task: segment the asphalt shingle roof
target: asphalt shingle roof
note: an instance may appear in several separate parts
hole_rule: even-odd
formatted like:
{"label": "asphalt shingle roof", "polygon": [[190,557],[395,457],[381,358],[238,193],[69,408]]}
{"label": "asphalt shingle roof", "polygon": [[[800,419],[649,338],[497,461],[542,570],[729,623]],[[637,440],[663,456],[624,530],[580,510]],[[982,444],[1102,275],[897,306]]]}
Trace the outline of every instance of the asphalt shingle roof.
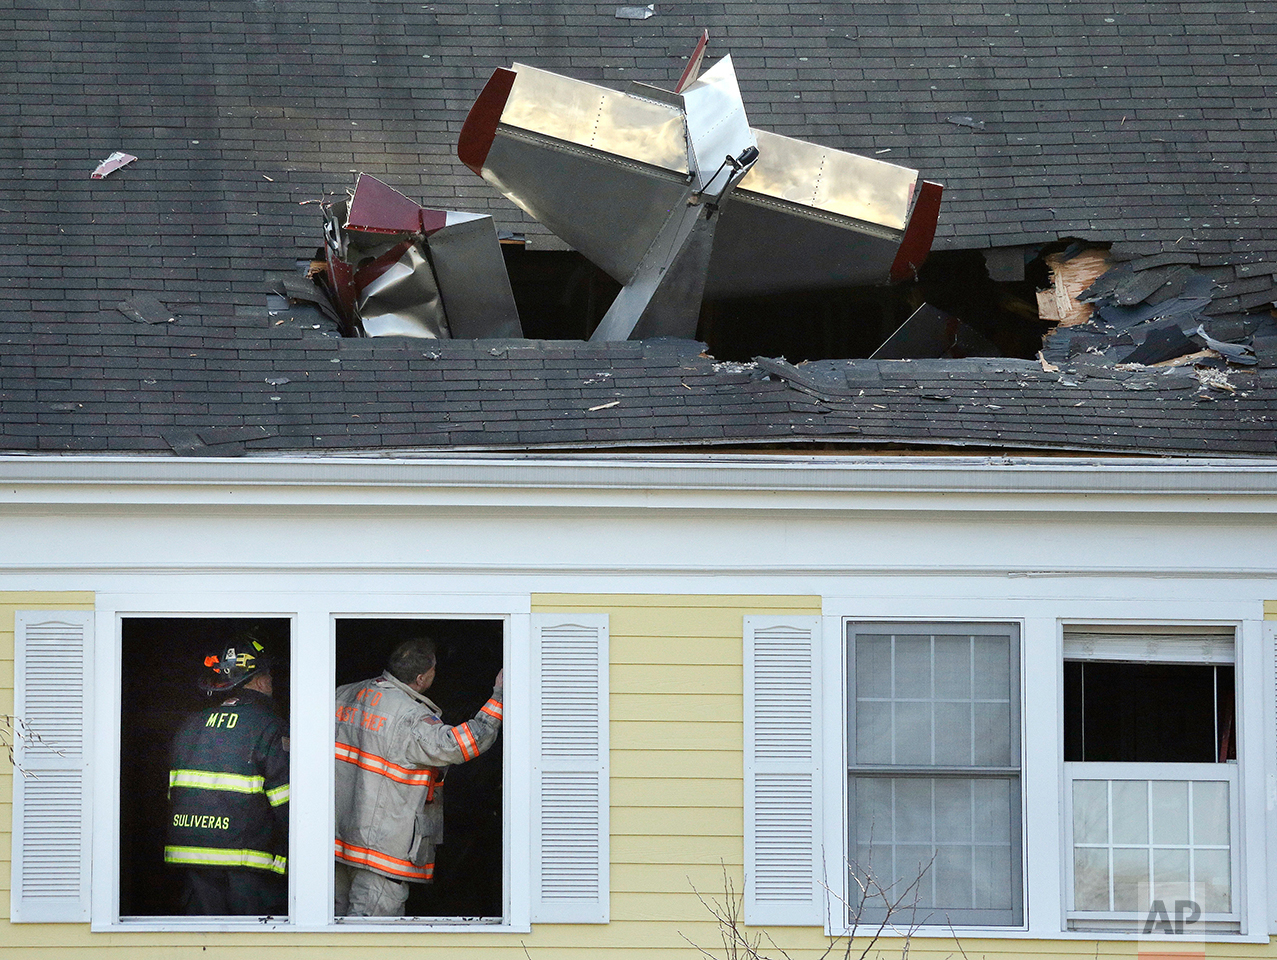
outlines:
{"label": "asphalt shingle roof", "polygon": [[[1273,454],[1271,370],[1229,371],[1235,390],[1201,389],[1191,374],[1159,374],[1138,390],[1127,373],[1067,382],[1027,364],[940,369],[869,383],[863,395],[818,397],[796,385],[654,345],[508,345],[328,340],[267,315],[263,280],[294,272],[320,243],[318,199],[345,190],[361,170],[429,203],[494,213],[500,224],[547,244],[544,232],[455,160],[454,143],[467,109],[493,68],[518,60],[604,84],[674,82],[701,26],[712,32],[711,55],[732,54],[753,125],[912,166],[947,185],[937,248],[1020,246],[1071,236],[1120,243],[1131,256],[1183,251],[1229,286],[1227,312],[1265,307],[1273,298],[1277,243],[1277,70],[1269,51],[1277,25],[1258,2],[914,2],[658,3],[650,20],[618,20],[615,3],[437,3],[217,0],[16,0],[0,12],[1,219],[8,241],[0,254],[0,449],[201,453],[206,452],[560,444],[748,443],[766,441],[1030,445],[1076,449]],[[153,327],[124,319],[117,304],[147,294],[165,304],[178,321]],[[114,149],[140,158],[102,181],[88,175]],[[877,364],[843,364],[858,377]]]}

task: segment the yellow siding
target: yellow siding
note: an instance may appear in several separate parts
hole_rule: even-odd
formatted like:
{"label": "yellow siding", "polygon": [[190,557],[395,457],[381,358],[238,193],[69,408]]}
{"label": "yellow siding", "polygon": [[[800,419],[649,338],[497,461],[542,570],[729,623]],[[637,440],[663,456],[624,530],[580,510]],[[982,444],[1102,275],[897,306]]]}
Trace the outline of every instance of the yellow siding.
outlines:
{"label": "yellow siding", "polygon": [[[819,597],[696,597],[540,595],[532,598],[534,612],[597,612],[609,615],[611,646],[611,922],[606,925],[540,925],[529,934],[210,934],[144,933],[90,934],[86,925],[0,926],[0,951],[5,957],[68,960],[95,946],[99,960],[158,960],[172,958],[217,960],[250,956],[331,957],[405,955],[436,957],[577,960],[692,959],[700,955],[689,942],[724,957],[719,928],[697,896],[722,903],[726,876],[737,891],[741,890],[743,851],[743,698],[742,617],[759,613],[819,614]],[[909,957],[1061,958],[1137,957],[1137,945],[1075,941],[918,939],[909,944]],[[12,704],[12,612],[13,608],[91,606],[91,595],[45,597],[0,595],[0,666],[4,697]],[[815,928],[776,928],[768,932],[793,960],[815,960],[827,951],[828,940]],[[1210,946],[1211,958],[1271,956],[1267,946]],[[879,943],[869,957],[901,957],[900,940]],[[3,795],[1,851],[8,847],[8,780]],[[8,864],[0,861],[0,886],[7,886]],[[780,957],[780,950],[763,950],[766,956]],[[1277,616],[1271,603],[1265,614]]]}
{"label": "yellow siding", "polygon": [[1264,620],[1277,620],[1277,600],[1266,600],[1264,603]]}

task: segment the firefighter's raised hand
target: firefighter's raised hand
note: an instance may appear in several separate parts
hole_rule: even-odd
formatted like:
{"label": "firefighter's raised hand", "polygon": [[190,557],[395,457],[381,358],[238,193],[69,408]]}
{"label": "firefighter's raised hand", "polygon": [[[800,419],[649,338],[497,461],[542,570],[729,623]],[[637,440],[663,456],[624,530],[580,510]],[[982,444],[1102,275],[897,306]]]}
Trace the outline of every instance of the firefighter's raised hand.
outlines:
{"label": "firefighter's raised hand", "polygon": [[504,669],[502,668],[499,672],[495,680],[494,685],[495,689],[499,690],[503,689],[503,685]]}

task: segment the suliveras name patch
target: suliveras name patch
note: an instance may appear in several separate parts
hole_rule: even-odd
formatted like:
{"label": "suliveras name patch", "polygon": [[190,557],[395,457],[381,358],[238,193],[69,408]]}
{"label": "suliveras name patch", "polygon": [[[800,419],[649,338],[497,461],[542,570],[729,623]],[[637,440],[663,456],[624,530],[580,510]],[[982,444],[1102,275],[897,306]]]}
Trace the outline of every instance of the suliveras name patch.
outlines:
{"label": "suliveras name patch", "polygon": [[178,827],[229,830],[229,817],[204,815],[174,814],[172,821],[173,826]]}

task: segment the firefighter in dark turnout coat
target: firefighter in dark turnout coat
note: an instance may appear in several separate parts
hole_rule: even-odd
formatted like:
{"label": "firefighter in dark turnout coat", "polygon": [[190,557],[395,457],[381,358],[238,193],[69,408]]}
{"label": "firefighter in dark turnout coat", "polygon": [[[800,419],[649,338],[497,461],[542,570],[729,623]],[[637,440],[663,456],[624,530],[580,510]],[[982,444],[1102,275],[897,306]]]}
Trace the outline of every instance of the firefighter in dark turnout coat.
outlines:
{"label": "firefighter in dark turnout coat", "polygon": [[286,727],[274,709],[269,657],[263,643],[245,633],[219,654],[204,660],[210,672],[201,680],[201,689],[215,700],[214,705],[188,718],[173,741],[169,779],[170,815],[165,861],[183,869],[183,912],[192,915],[284,915],[287,911],[286,861],[289,789]]}

